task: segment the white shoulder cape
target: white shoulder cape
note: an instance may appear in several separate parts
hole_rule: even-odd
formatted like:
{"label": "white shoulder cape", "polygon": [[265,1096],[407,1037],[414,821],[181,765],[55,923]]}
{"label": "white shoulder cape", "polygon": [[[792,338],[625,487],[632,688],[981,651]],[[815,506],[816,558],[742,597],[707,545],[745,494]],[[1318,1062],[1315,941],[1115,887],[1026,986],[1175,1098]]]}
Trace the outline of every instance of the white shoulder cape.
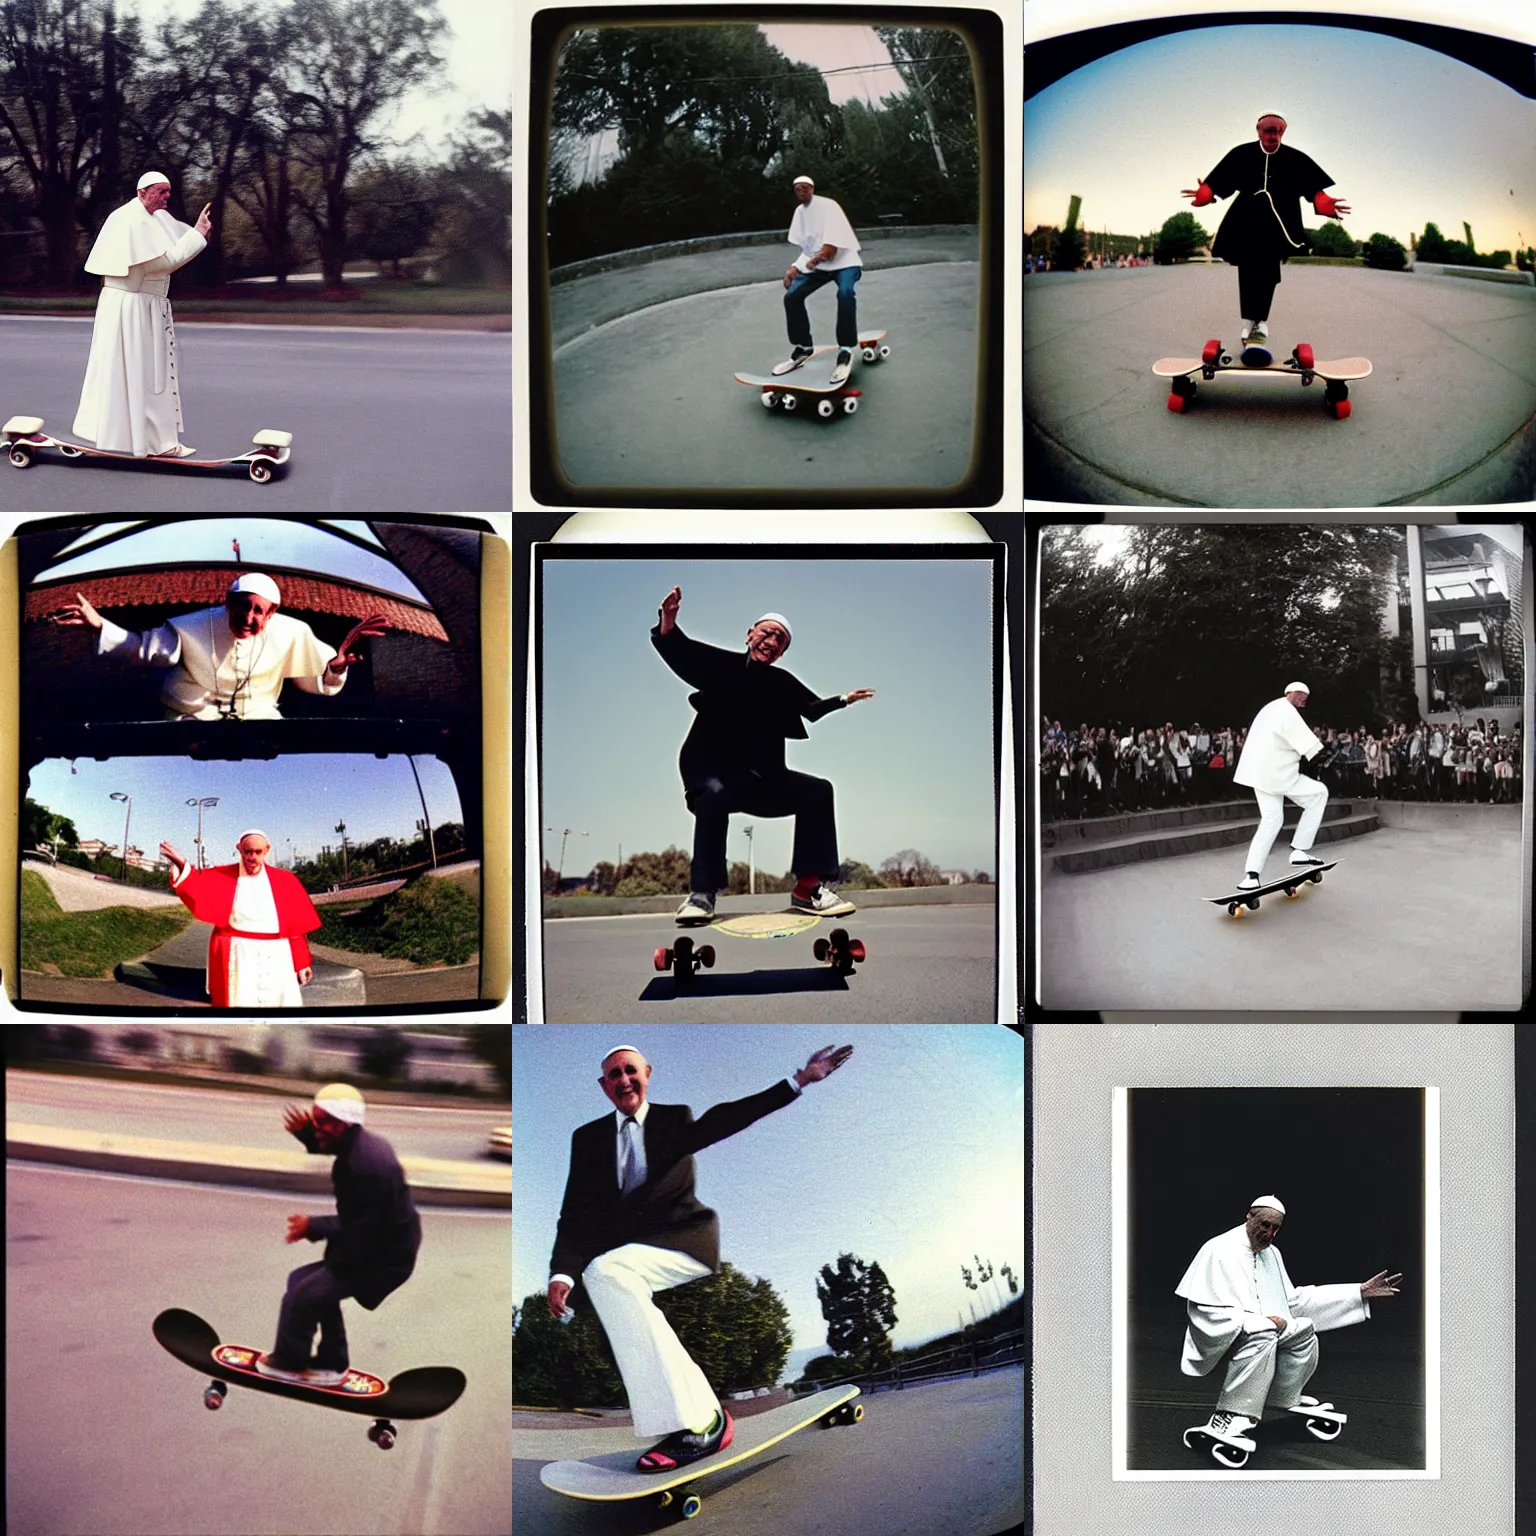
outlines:
{"label": "white shoulder cape", "polygon": [[103,224],[85,264],[85,270],[96,275],[126,277],[130,267],[169,254],[173,248],[191,229],[163,209],[152,215],[135,196],[111,213]]}

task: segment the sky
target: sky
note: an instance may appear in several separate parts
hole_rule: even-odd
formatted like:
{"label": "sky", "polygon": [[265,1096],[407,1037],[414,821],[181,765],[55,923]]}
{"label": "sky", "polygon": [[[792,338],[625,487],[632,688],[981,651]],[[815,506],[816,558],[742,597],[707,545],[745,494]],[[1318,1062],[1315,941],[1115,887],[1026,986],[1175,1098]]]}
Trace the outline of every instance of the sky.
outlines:
{"label": "sky", "polygon": [[[877,694],[806,725],[810,739],[786,743],[787,766],[834,782],[840,855],[874,867],[900,851],[914,847],[940,867],[997,874],[993,779],[990,566],[986,561],[836,560],[813,556],[805,560],[548,560],[543,562],[542,817],[545,858],[560,868],[561,831],[568,826],[563,869],[567,875],[638,852],[691,847],[694,822],[684,803],[677,756],[694,718],[687,685],[664,664],[648,640],[661,601],[674,584],[683,589],[678,624],[689,637],[744,654],[745,632],[765,612],[781,612],[790,622],[793,640],[779,663],[820,697],[871,687]],[[790,870],[794,820],[733,816],[727,861],[748,860],[744,825],[753,824],[756,867],[780,874]]]}
{"label": "sky", "polygon": [[[805,1089],[798,1101],[696,1155],[697,1195],[720,1217],[721,1257],[748,1275],[768,1279],[788,1310],[795,1345],[786,1374],[793,1378],[808,1357],[828,1352],[815,1277],[844,1251],[881,1266],[895,1291],[897,1320],[891,1339],[897,1348],[922,1343],[992,1309],[965,1287],[959,1268],[981,1258],[1023,1273],[1023,1051],[1021,1037],[1001,1026],[841,1026],[770,1026],[652,1025],[621,1034],[612,1026],[513,1026],[513,1256],[515,1304],[545,1290],[574,1129],[613,1110],[597,1082],[602,1055],[622,1043],[636,1046],[652,1064],[651,1102],[690,1105],[696,1117],[712,1106],[759,1092],[798,1069],[822,1047],[852,1043],[855,1052],[838,1071]],[[1012,1299],[999,1273],[1000,1301]]]}
{"label": "sky", "polygon": [[[505,0],[437,0],[437,7],[450,29],[438,40],[436,51],[444,60],[444,88],[435,91],[423,88],[410,91],[401,99],[392,118],[387,108],[381,121],[394,139],[404,140],[420,132],[427,151],[435,156],[446,155],[449,134],[462,134],[464,118],[472,111],[488,108],[504,112],[510,109],[512,8]],[[136,11],[149,22],[170,13],[188,18],[201,8],[202,0],[129,0],[120,9]]]}
{"label": "sky", "polygon": [[[114,791],[133,795],[129,840],[149,858],[157,858],[160,840],[167,840],[189,858],[194,856],[198,815],[186,800],[218,796],[219,806],[202,811],[207,864],[232,862],[236,838],[247,829],[261,828],[271,841],[273,862],[287,868],[297,856],[315,856],[323,846],[341,847],[335,825],[345,820],[349,846],[387,835],[403,841],[414,838],[422,810],[408,759],[399,753],[380,760],[371,755],[287,754],[273,760],[197,761],[176,757],[85,759],[46,759],[32,770],[23,793],[53,812],[70,817],[81,839],[98,838],[121,849],[126,806],[109,798]],[[451,771],[435,757],[417,755],[415,760],[432,825],[464,819]]]}
{"label": "sky", "polygon": [[[1082,197],[1079,225],[1091,231],[1144,236],[1175,214],[1191,211],[1213,237],[1231,199],[1195,211],[1179,191],[1196,186],[1231,147],[1257,139],[1253,127],[1261,113],[1277,112],[1289,123],[1284,143],[1308,154],[1334,181],[1328,191],[1353,209],[1342,224],[1356,241],[1384,232],[1404,245],[1433,221],[1446,238],[1464,239],[1462,223],[1469,222],[1479,252],[1536,245],[1536,117],[1528,100],[1470,65],[1394,38],[1330,27],[1238,25],[1188,30],[1132,46],[1076,71],[1024,102],[1024,228],[1062,225],[1073,193]],[[1170,103],[1179,81],[1191,97],[1187,111]],[[1304,222],[1313,229],[1325,222],[1303,204]],[[1217,87],[1202,95],[1202,80]]]}
{"label": "sky", "polygon": [[[427,599],[383,551],[376,556],[318,527],[286,520],[207,516],[168,520],[74,555],[61,551],[61,559],[38,574],[36,583],[43,584],[62,576],[116,570],[129,566],[206,561],[234,562],[233,543],[238,540],[242,565],[251,570],[261,570],[264,564],[304,569],[392,592],[421,603]],[[335,524],[379,547],[367,524],[338,518]],[[99,523],[81,536],[76,545],[113,529],[129,527],[130,523]]]}

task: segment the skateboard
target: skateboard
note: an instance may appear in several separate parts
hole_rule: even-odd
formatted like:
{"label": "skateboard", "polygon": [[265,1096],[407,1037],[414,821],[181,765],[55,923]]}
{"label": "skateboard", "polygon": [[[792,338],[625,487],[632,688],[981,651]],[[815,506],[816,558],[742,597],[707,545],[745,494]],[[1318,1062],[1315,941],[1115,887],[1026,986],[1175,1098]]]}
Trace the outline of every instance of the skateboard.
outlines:
{"label": "skateboard", "polygon": [[732,1444],[724,1450],[670,1472],[646,1473],[634,1467],[638,1452],[633,1448],[589,1461],[571,1460],[550,1462],[540,1469],[540,1482],[553,1491],[580,1500],[605,1501],[652,1498],[657,1508],[675,1508],[679,1519],[693,1520],[702,1510],[702,1497],[692,1485],[703,1477],[742,1462],[812,1424],[856,1424],[863,1419],[863,1404],[853,1402],[861,1389],[852,1385],[829,1392],[822,1392],[759,1415],[736,1421]]}
{"label": "skateboard", "polygon": [[1300,378],[1304,387],[1321,378],[1325,383],[1323,410],[1339,421],[1350,415],[1348,382],[1365,378],[1373,371],[1369,359],[1358,357],[1318,362],[1309,343],[1300,343],[1284,361],[1252,366],[1236,361],[1217,338],[1207,341],[1199,358],[1163,357],[1152,365],[1153,375],[1173,379],[1167,406],[1173,412],[1186,412],[1196,395],[1196,375],[1210,381],[1219,372],[1231,371],[1256,377],[1277,378]]}
{"label": "skateboard", "polygon": [[1288,898],[1295,899],[1301,895],[1300,887],[1308,882],[1321,883],[1323,873],[1337,867],[1337,860],[1316,867],[1293,871],[1283,878],[1268,882],[1250,890],[1234,892],[1225,896],[1203,899],[1219,906],[1225,905],[1232,917],[1243,917],[1245,907],[1255,911],[1259,909],[1261,897],[1283,889]]}
{"label": "skateboard", "polygon": [[1252,1453],[1257,1449],[1257,1442],[1248,1436],[1240,1434],[1219,1434],[1211,1429],[1208,1422],[1183,1431],[1183,1442],[1187,1448],[1197,1449],[1206,1444],[1213,1457],[1220,1465],[1233,1469],[1242,1468]]}
{"label": "skateboard", "polygon": [[1348,1418],[1347,1414],[1335,1409],[1330,1402],[1320,1402],[1311,1396],[1302,1396],[1297,1405],[1292,1406],[1287,1412],[1302,1417],[1309,1432],[1316,1438],[1323,1441],[1331,1441],[1338,1438]]}
{"label": "skateboard", "polygon": [[[817,347],[801,367],[783,375],[733,374],[737,381],[761,390],[761,401],[765,408],[772,409],[776,406],[791,413],[801,408],[814,412],[825,421],[839,414],[852,415],[857,411],[862,391],[851,387],[852,371],[842,384],[833,385],[829,379],[839,350],[836,345]],[[889,357],[892,348],[882,344],[888,333],[883,331],[861,332],[856,348],[852,349],[854,359],[873,365]]]}
{"label": "skateboard", "polygon": [[454,1367],[430,1367],[407,1370],[386,1381],[363,1372],[350,1369],[342,1382],[331,1387],[301,1384],[264,1376],[255,1369],[259,1351],[246,1346],[222,1345],[215,1330],[197,1315],[176,1307],[159,1313],[151,1327],[161,1345],[180,1361],[212,1378],[202,1394],[205,1407],[217,1411],[226,1395],[229,1383],[348,1412],[372,1416],[375,1421],[366,1432],[369,1440],[385,1451],[395,1444],[397,1432],[391,1419],[422,1419],[436,1416],[455,1404],[466,1387],[466,1376]]}
{"label": "skateboard", "polygon": [[160,455],[141,456],[97,448],[57,438],[42,432],[43,419],[35,416],[12,416],[1,429],[11,464],[20,469],[29,468],[40,450],[55,448],[68,460],[88,456],[139,464],[150,464],[193,469],[223,469],[238,465],[246,466],[251,479],[261,485],[271,480],[275,471],[289,461],[292,433],[265,428],[253,437],[254,447],[244,454],[224,459],[179,458]]}
{"label": "skateboard", "polygon": [[[721,932],[736,937],[785,938],[802,932],[822,921],[817,914],[791,909],[785,912],[737,915],[720,919],[710,924]],[[691,938],[682,936],[669,946],[659,946],[653,952],[653,965],[658,972],[671,968],[678,986],[689,984],[700,968],[714,968],[715,948],[707,943],[696,948]],[[853,974],[855,964],[864,962],[868,951],[862,940],[850,937],[846,929],[837,927],[826,938],[818,937],[812,946],[815,960],[830,965],[835,973],[845,976]]]}

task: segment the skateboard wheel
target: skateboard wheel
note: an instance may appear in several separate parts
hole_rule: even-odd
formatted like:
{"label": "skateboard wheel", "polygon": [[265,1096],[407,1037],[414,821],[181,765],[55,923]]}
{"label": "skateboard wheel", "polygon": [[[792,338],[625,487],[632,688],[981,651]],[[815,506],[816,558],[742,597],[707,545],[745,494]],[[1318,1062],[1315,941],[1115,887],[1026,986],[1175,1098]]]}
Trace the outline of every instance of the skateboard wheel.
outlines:
{"label": "skateboard wheel", "polygon": [[691,1493],[684,1496],[681,1507],[681,1519],[690,1520],[697,1516],[702,1508],[702,1500],[700,1496]]}
{"label": "skateboard wheel", "polygon": [[1351,412],[1351,405],[1347,399],[1338,401],[1325,401],[1325,408],[1334,419],[1339,420],[1347,418]]}
{"label": "skateboard wheel", "polygon": [[862,963],[866,957],[866,949],[862,941],[856,939],[849,942],[847,954],[854,963]]}
{"label": "skateboard wheel", "polygon": [[1315,354],[1312,345],[1308,343],[1301,343],[1293,350],[1293,355],[1298,364],[1304,369],[1309,371],[1315,369]]}
{"label": "skateboard wheel", "polygon": [[14,444],[9,450],[9,458],[12,465],[20,469],[30,468],[33,456],[30,448],[21,444]]}
{"label": "skateboard wheel", "polygon": [[697,950],[696,958],[699,963],[706,968],[712,968],[715,961],[715,949],[709,945],[704,945]]}
{"label": "skateboard wheel", "polygon": [[876,349],[872,346],[867,346],[862,351],[862,359],[867,364],[872,364],[876,362],[878,355]]}
{"label": "skateboard wheel", "polygon": [[376,1423],[368,1429],[368,1438],[382,1450],[387,1450],[393,1447],[396,1442],[396,1433],[393,1425],[386,1423]]}
{"label": "skateboard wheel", "polygon": [[858,399],[850,396],[843,399],[842,404],[842,408],[845,415],[852,415],[857,411],[859,404]]}
{"label": "skateboard wheel", "polygon": [[831,419],[836,413],[837,407],[833,401],[824,399],[817,404],[817,412],[820,417],[825,420]]}
{"label": "skateboard wheel", "polygon": [[671,1506],[674,1501],[674,1496],[670,1490],[665,1490],[658,1495],[656,1501],[656,1507],[661,1508],[667,1508]]}
{"label": "skateboard wheel", "polygon": [[788,412],[794,412],[798,407],[798,398],[792,393],[786,392],[782,401],[782,409]]}
{"label": "skateboard wheel", "polygon": [[654,968],[658,971],[665,971],[671,963],[671,950],[664,946],[656,948],[653,958]]}
{"label": "skateboard wheel", "polygon": [[73,459],[84,456],[84,450],[70,445],[59,443],[58,447],[65,457]]}
{"label": "skateboard wheel", "polygon": [[1222,344],[1219,339],[1211,339],[1206,342],[1202,352],[1202,362],[1206,364],[1215,364],[1221,356],[1222,350]]}
{"label": "skateboard wheel", "polygon": [[760,397],[762,403],[764,407],[771,410],[778,404],[778,393],[772,389],[768,389],[763,391]]}
{"label": "skateboard wheel", "polygon": [[882,345],[879,349],[879,357],[882,361],[888,358],[891,353],[891,349],[889,345]]}
{"label": "skateboard wheel", "polygon": [[819,938],[814,941],[813,952],[814,958],[819,962],[824,962],[828,957],[830,946],[825,938]]}
{"label": "skateboard wheel", "polygon": [[1176,392],[1171,392],[1167,401],[1167,408],[1176,413],[1182,413],[1186,408],[1188,401],[1188,397],[1182,396]]}
{"label": "skateboard wheel", "polygon": [[222,1382],[212,1382],[205,1390],[203,1396],[204,1406],[210,1410],[218,1410],[221,1406],[227,1389]]}
{"label": "skateboard wheel", "polygon": [[273,470],[271,464],[262,457],[249,462],[249,477],[258,484],[264,484],[272,480]]}

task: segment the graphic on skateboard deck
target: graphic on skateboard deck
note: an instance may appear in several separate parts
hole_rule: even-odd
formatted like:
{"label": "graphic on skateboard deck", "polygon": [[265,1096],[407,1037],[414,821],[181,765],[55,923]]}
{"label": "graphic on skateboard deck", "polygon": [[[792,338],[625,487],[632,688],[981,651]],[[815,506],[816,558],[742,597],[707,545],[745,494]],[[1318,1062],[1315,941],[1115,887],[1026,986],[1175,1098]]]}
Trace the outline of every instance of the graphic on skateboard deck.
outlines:
{"label": "graphic on skateboard deck", "polygon": [[853,1402],[861,1389],[852,1385],[832,1391],[817,1393],[768,1412],[736,1420],[732,1444],[723,1451],[668,1472],[643,1473],[634,1466],[638,1453],[634,1447],[589,1461],[554,1461],[540,1468],[540,1483],[553,1491],[576,1499],[602,1501],[654,1498],[656,1508],[676,1508],[679,1519],[694,1519],[702,1509],[702,1498],[693,1485],[703,1477],[749,1459],[812,1424],[856,1424],[863,1419],[863,1404]]}
{"label": "graphic on skateboard deck", "polygon": [[213,1411],[221,1408],[229,1383],[348,1412],[370,1415],[375,1421],[368,1429],[367,1438],[381,1449],[391,1449],[398,1435],[392,1419],[414,1420],[434,1417],[455,1404],[467,1385],[464,1373],[450,1366],[409,1369],[385,1381],[362,1371],[350,1370],[342,1382],[333,1386],[303,1384],[266,1376],[256,1371],[256,1348],[221,1344],[216,1331],[197,1315],[178,1307],[160,1312],[151,1326],[156,1340],[178,1360],[211,1378],[203,1393],[204,1406]]}
{"label": "graphic on skateboard deck", "polygon": [[260,485],[269,482],[277,469],[288,463],[293,434],[266,428],[255,435],[252,449],[241,455],[220,459],[183,458],[161,455],[142,456],[102,449],[57,438],[42,431],[43,419],[35,416],[12,416],[0,430],[5,439],[5,449],[12,465],[20,469],[28,468],[40,452],[55,448],[66,459],[92,457],[134,464],[213,470],[245,465],[251,479]]}
{"label": "graphic on skateboard deck", "polygon": [[1177,413],[1187,411],[1197,392],[1196,376],[1210,382],[1221,371],[1268,378],[1299,378],[1304,386],[1310,386],[1316,378],[1325,381],[1323,410],[1340,421],[1350,414],[1348,382],[1366,378],[1372,371],[1370,360],[1360,357],[1317,362],[1311,344],[1301,342],[1284,361],[1254,366],[1235,360],[1218,339],[1207,340],[1200,358],[1174,357],[1160,359],[1152,365],[1153,375],[1173,379],[1167,407]]}
{"label": "graphic on skateboard deck", "polygon": [[[761,389],[761,403],[770,410],[776,406],[790,413],[803,407],[827,421],[839,413],[850,415],[856,412],[863,391],[851,386],[853,370],[842,384],[833,384],[830,378],[839,349],[835,344],[820,347],[797,369],[783,375],[733,374],[738,382]],[[883,331],[861,332],[856,348],[851,349],[854,361],[876,364],[889,356],[892,348],[881,344],[888,333]]]}
{"label": "graphic on skateboard deck", "polygon": [[[716,920],[710,925],[722,933],[735,937],[770,939],[791,937],[817,925],[822,919],[819,915],[792,908],[781,912],[733,915]],[[691,938],[682,935],[670,945],[657,947],[653,954],[653,966],[658,971],[672,970],[677,984],[682,986],[690,983],[700,967],[713,968],[716,956],[713,945],[705,944],[696,948]],[[845,928],[835,928],[826,938],[818,937],[812,946],[816,960],[830,965],[834,973],[845,976],[853,974],[854,966],[866,960],[867,950],[863,940],[850,937]]]}
{"label": "graphic on skateboard deck", "polygon": [[1256,912],[1259,908],[1261,897],[1283,889],[1288,898],[1295,899],[1301,895],[1300,887],[1309,882],[1320,884],[1324,873],[1336,867],[1339,861],[1331,861],[1318,866],[1298,868],[1279,879],[1261,884],[1255,888],[1214,898],[1200,898],[1219,906],[1226,905],[1231,916],[1242,918],[1244,906]]}

